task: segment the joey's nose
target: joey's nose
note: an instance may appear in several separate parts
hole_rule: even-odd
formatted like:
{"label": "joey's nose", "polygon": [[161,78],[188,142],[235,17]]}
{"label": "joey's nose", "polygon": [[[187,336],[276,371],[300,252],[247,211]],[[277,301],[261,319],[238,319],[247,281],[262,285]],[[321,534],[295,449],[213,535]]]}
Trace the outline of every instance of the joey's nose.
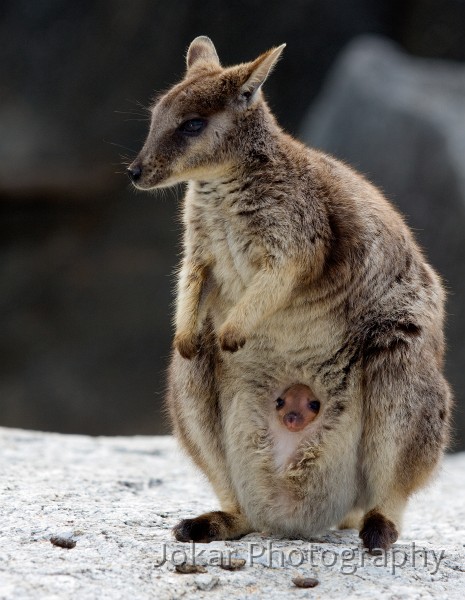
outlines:
{"label": "joey's nose", "polygon": [[292,429],[297,429],[302,426],[303,420],[304,422],[303,415],[299,412],[291,411],[285,415],[283,419],[286,426],[287,426]]}
{"label": "joey's nose", "polygon": [[130,179],[134,182],[138,181],[140,178],[142,174],[142,167],[138,164],[131,166],[127,168],[127,173]]}

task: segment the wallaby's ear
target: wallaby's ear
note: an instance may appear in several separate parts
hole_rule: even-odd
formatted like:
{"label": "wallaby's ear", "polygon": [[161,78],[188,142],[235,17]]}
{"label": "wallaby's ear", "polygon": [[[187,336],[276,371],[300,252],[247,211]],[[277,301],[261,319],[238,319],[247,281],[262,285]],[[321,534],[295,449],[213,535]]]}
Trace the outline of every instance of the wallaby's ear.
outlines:
{"label": "wallaby's ear", "polygon": [[193,65],[199,61],[215,64],[219,66],[220,62],[214,45],[210,38],[206,36],[197,36],[191,43],[188,49],[186,59],[187,69],[189,70]]}
{"label": "wallaby's ear", "polygon": [[245,97],[251,103],[257,92],[265,81],[275,65],[286,45],[285,43],[278,47],[274,48],[263,54],[250,64],[250,73],[248,78],[245,83],[241,86],[241,95]]}

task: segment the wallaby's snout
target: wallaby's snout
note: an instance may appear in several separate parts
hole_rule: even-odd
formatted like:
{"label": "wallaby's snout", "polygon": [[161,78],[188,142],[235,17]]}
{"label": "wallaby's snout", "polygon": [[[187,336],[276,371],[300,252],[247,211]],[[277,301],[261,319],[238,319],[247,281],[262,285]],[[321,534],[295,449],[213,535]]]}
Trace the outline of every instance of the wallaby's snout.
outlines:
{"label": "wallaby's snout", "polygon": [[137,161],[135,161],[132,165],[127,168],[127,173],[132,182],[137,182],[140,178],[142,174],[142,168],[141,164]]}

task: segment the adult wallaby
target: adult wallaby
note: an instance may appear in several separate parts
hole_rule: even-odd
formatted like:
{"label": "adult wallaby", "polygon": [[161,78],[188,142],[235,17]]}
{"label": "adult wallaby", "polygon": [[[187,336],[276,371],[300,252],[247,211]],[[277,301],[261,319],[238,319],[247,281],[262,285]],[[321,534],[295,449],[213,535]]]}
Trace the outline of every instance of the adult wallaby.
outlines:
{"label": "adult wallaby", "polygon": [[[330,156],[305,146],[280,130],[260,91],[285,45],[270,50],[251,62],[223,69],[211,40],[201,35],[189,45],[186,77],[161,97],[152,108],[152,121],[146,142],[127,172],[138,189],[147,190],[189,181],[183,207],[184,254],[179,273],[175,334],[167,401],[176,436],[198,466],[207,474],[223,509],[181,521],[173,530],[178,541],[206,541],[235,538],[257,529],[284,535],[310,537],[334,525],[358,527],[365,547],[387,549],[397,538],[408,496],[427,481],[437,467],[447,441],[451,399],[443,374],[443,289],[438,276],[427,262],[399,214],[375,187],[355,171]],[[318,400],[318,414],[297,434],[278,424],[275,404],[285,391],[294,385],[308,386]]]}

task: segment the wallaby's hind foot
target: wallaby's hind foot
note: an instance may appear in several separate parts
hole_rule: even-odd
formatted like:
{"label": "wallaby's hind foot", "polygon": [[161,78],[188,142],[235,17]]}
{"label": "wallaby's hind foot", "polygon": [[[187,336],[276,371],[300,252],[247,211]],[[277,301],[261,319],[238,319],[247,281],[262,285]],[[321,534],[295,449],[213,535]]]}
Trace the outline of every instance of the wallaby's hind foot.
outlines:
{"label": "wallaby's hind foot", "polygon": [[360,537],[364,545],[371,553],[376,549],[387,551],[398,538],[398,532],[394,523],[376,510],[372,510],[365,515],[360,533]]}
{"label": "wallaby's hind foot", "polygon": [[173,533],[177,541],[186,542],[191,541],[205,543],[218,540],[236,539],[245,535],[252,530],[241,513],[234,514],[223,511],[212,511],[201,515],[192,519],[182,519],[173,529]]}

